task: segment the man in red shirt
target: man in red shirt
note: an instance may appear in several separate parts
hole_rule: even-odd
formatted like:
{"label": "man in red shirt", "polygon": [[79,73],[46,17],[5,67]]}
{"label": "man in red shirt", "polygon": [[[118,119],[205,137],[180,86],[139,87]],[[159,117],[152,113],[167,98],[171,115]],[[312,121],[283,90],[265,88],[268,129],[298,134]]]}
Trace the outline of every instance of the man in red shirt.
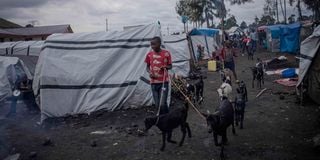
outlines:
{"label": "man in red shirt", "polygon": [[163,114],[168,113],[169,111],[167,103],[168,89],[168,83],[169,79],[168,70],[172,68],[172,63],[171,56],[170,52],[161,48],[161,38],[159,37],[154,37],[151,41],[151,45],[152,51],[151,51],[146,55],[145,62],[147,65],[147,70],[150,75],[150,80],[153,97],[155,104],[157,108],[160,106],[160,115]]}

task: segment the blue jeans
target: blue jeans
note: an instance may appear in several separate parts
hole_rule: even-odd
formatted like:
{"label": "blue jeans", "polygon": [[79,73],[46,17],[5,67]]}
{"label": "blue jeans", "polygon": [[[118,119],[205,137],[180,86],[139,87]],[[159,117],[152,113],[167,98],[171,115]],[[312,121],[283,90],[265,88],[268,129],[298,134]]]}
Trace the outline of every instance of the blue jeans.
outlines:
{"label": "blue jeans", "polygon": [[[168,86],[168,82],[165,82],[163,88],[165,89],[162,89],[162,83],[157,83],[151,84],[151,86],[153,97],[155,104],[155,105],[158,109],[160,105],[160,111],[159,115],[164,114],[169,112],[169,110],[167,102],[168,90],[169,90]],[[161,93],[162,95],[162,100],[161,97]],[[160,101],[161,98],[161,103]]]}
{"label": "blue jeans", "polygon": [[256,50],[257,46],[257,42],[254,40],[252,40],[251,44],[252,42],[252,47],[251,45],[252,49],[251,47],[252,50],[253,55],[254,54]]}
{"label": "blue jeans", "polygon": [[19,96],[11,96],[11,104],[10,109],[8,115],[7,113],[8,116],[12,114],[16,114],[16,108],[17,102],[19,98]]}

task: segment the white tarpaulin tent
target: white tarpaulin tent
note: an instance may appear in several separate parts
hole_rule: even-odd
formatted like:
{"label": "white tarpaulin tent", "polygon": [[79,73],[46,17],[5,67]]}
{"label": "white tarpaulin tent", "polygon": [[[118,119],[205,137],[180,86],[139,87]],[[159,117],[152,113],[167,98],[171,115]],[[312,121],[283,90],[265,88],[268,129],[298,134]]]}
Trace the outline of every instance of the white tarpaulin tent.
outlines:
{"label": "white tarpaulin tent", "polygon": [[41,49],[44,43],[44,41],[18,41],[16,42],[8,42],[0,43],[0,55],[3,56],[13,57],[17,57],[22,60],[27,67],[33,76],[35,69],[35,67],[37,63],[38,57],[40,55]]}
{"label": "white tarpaulin tent", "polygon": [[42,44],[43,46],[44,41],[19,41],[15,42],[6,42],[0,43],[0,55],[4,56],[7,55],[15,56],[15,55],[34,56],[39,56],[41,50]]}
{"label": "white tarpaulin tent", "polygon": [[8,57],[0,56],[0,101],[2,101],[11,96],[12,94],[12,88],[16,81],[17,81],[17,77],[27,76],[28,79],[32,79],[32,77],[28,69],[20,59],[16,57]]}
{"label": "white tarpaulin tent", "polygon": [[199,57],[198,48],[199,45],[203,47],[204,49],[204,53],[203,59],[208,59],[212,57],[212,52],[216,51],[216,48],[220,48],[221,39],[219,34],[220,30],[216,29],[202,28],[194,28],[189,34],[190,39],[189,40],[192,47],[194,59],[197,61],[198,61],[198,55]]}
{"label": "white tarpaulin tent", "polygon": [[301,46],[300,51],[301,55],[299,67],[299,79],[297,85],[297,87],[299,87],[303,81],[303,80],[307,78],[308,88],[308,93],[311,98],[316,102],[320,104],[319,96],[320,94],[320,41],[320,26],[319,26],[314,30],[313,34],[306,39],[301,43]]}
{"label": "white tarpaulin tent", "polygon": [[244,32],[240,27],[234,26],[235,27],[231,27],[229,30],[225,31],[229,34],[237,34],[235,33],[240,34],[244,34]]}
{"label": "white tarpaulin tent", "polygon": [[172,61],[173,65],[172,72],[175,74],[180,75],[184,77],[186,77],[189,75],[190,69],[190,55],[187,38],[185,34],[181,34],[183,35],[172,35],[164,36],[163,39],[165,48],[171,52],[172,57]]}
{"label": "white tarpaulin tent", "polygon": [[33,88],[36,95],[40,99],[41,121],[48,117],[55,117],[64,116],[68,114],[89,113],[102,109],[111,110],[151,105],[153,100],[149,83],[149,78],[144,61],[147,52],[151,50],[149,41],[155,36],[161,36],[160,27],[156,24],[153,24],[125,31],[119,32],[104,32],[90,33],[68,34],[56,34],[49,36],[44,45],[37,64],[33,84]]}

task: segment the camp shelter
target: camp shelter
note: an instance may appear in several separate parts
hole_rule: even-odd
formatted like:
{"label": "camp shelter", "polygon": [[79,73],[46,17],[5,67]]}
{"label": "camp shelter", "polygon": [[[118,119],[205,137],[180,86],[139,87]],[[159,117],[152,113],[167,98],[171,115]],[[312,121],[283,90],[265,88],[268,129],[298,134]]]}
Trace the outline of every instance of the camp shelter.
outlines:
{"label": "camp shelter", "polygon": [[182,34],[180,35],[172,35],[164,36],[163,39],[165,48],[171,52],[173,66],[172,71],[172,73],[185,77],[186,77],[189,75],[190,69],[190,53],[188,45],[188,42],[186,34]]}
{"label": "camp shelter", "polygon": [[280,27],[280,52],[285,53],[296,53],[299,51],[300,47],[300,36],[301,24],[299,23],[292,23],[294,24],[290,24],[283,26]]}
{"label": "camp shelter", "polygon": [[229,35],[238,34],[239,35],[243,35],[244,33],[244,32],[240,27],[234,26],[232,27],[226,31]]}
{"label": "camp shelter", "polygon": [[319,100],[320,90],[320,26],[319,26],[314,30],[313,34],[306,39],[301,43],[301,48],[300,52],[301,52],[299,68],[299,78],[297,86],[300,90],[301,92],[301,86],[307,88],[307,93],[309,97],[319,104],[320,104],[320,98]]}
{"label": "camp shelter", "polygon": [[266,29],[267,37],[267,47],[269,51],[274,52],[280,52],[280,27],[285,25],[278,24],[278,25],[267,26],[267,31]]}
{"label": "camp shelter", "polygon": [[40,56],[41,49],[44,43],[44,41],[18,41],[16,42],[6,42],[0,43],[0,56],[15,57],[17,57],[24,62],[24,63],[27,67],[33,76],[34,73],[36,64],[38,60],[39,54]]}
{"label": "camp shelter", "polygon": [[292,23],[294,24],[290,24],[286,25],[280,24],[268,26],[266,31],[267,35],[267,47],[269,51],[274,52],[293,53],[297,53],[299,49],[300,37],[300,33],[301,27],[300,23]]}
{"label": "camp shelter", "polygon": [[24,65],[23,61],[16,57],[10,57],[0,56],[0,102],[4,100],[12,95],[12,89],[14,84],[17,83],[18,79],[20,79],[25,76],[29,79],[33,79],[32,78],[31,74],[28,68]]}
{"label": "camp shelter", "polygon": [[119,32],[115,31],[105,32],[86,33],[64,34],[56,34],[49,36],[44,45],[37,64],[33,84],[34,93],[40,103],[41,115],[41,120],[50,117],[58,117],[68,115],[83,113],[89,114],[95,111],[103,109],[111,111],[119,109],[133,108],[151,105],[153,101],[149,81],[149,75],[146,70],[146,65],[144,61],[147,52],[151,51],[150,44],[150,40],[155,36],[161,36],[160,27],[158,24],[152,24],[141,27]]}
{"label": "camp shelter", "polygon": [[215,52],[217,47],[218,49],[221,45],[221,40],[220,31],[219,29],[205,28],[195,28],[191,30],[188,35],[189,37],[189,41],[192,51],[193,58],[194,58],[196,62],[199,60],[198,46],[204,47],[204,57],[202,58],[206,59],[211,58],[212,55],[211,55],[214,50]]}

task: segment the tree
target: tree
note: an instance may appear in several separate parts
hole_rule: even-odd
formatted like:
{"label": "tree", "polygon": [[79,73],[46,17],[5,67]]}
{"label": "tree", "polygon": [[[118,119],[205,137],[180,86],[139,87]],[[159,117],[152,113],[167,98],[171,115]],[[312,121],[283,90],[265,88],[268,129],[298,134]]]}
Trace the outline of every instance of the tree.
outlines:
{"label": "tree", "polygon": [[288,16],[288,21],[290,24],[295,22],[295,15],[293,13],[289,18]]}
{"label": "tree", "polygon": [[231,5],[237,4],[240,5],[248,2],[252,2],[254,0],[229,0],[231,3]]}
{"label": "tree", "polygon": [[308,8],[309,9],[311,9],[314,13],[314,20],[319,21],[320,21],[320,0],[303,0],[303,1],[306,5]]}
{"label": "tree", "polygon": [[258,24],[260,20],[259,19],[256,15],[255,17],[254,21],[255,19],[255,24]]}
{"label": "tree", "polygon": [[[231,27],[238,26],[237,21],[234,15],[230,15],[232,16],[228,18],[228,20],[227,18],[223,24],[225,25],[223,26],[225,30],[226,28],[227,30],[231,28]],[[221,22],[218,26],[218,28],[222,28],[222,25]]]}
{"label": "tree", "polygon": [[297,2],[296,6],[298,10],[298,15],[299,15],[298,19],[299,21],[303,20],[302,12],[301,5],[301,0],[289,0],[290,7],[291,5],[292,7],[294,3]]}
{"label": "tree", "polygon": [[244,21],[242,21],[240,25],[241,30],[242,29],[244,29],[248,28],[247,23]]}
{"label": "tree", "polygon": [[269,15],[265,15],[261,17],[259,23],[257,23],[261,26],[262,25],[271,25],[275,24],[275,20],[276,21],[272,16]]}

